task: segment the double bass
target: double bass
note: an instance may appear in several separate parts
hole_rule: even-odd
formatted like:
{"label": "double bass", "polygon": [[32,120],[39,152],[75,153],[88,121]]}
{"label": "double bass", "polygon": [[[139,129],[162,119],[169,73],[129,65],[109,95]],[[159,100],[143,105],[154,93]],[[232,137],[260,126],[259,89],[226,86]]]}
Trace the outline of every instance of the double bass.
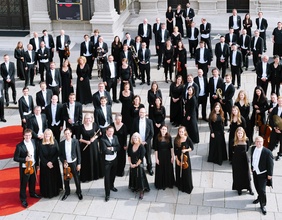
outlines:
{"label": "double bass", "polygon": [[266,124],[261,124],[259,127],[259,131],[260,137],[261,135],[264,141],[263,146],[267,148],[268,148],[270,141],[270,136],[272,129],[270,125],[269,124],[269,115],[266,122]]}

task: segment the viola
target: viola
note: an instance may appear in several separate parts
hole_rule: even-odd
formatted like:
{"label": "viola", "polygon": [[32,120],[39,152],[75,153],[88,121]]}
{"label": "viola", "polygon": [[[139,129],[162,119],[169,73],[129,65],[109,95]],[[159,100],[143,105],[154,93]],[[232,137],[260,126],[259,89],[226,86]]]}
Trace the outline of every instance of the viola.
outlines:
{"label": "viola", "polygon": [[270,141],[270,135],[272,131],[272,129],[268,122],[269,122],[269,118],[268,116],[266,124],[262,124],[259,128],[259,132],[261,136],[262,136],[264,141],[263,146],[267,148],[268,148]]}
{"label": "viola", "polygon": [[[34,173],[34,167],[32,166],[33,162],[34,161],[26,161],[25,165],[26,167],[24,171],[24,172],[26,175],[30,175]],[[30,153],[28,151],[27,156],[30,157],[31,157]]]}
{"label": "viola", "polygon": [[70,55],[70,50],[68,45],[65,45],[64,51],[65,50],[64,56],[68,58]]}
{"label": "viola", "polygon": [[[182,152],[181,159],[181,166],[183,170],[184,168],[184,170],[188,168],[189,167],[188,160],[188,156],[183,153]],[[184,146],[183,149],[185,148]]]}
{"label": "viola", "polygon": [[72,179],[73,175],[71,171],[71,168],[69,167],[65,168],[64,168],[63,172],[64,176],[64,180],[68,181]]}

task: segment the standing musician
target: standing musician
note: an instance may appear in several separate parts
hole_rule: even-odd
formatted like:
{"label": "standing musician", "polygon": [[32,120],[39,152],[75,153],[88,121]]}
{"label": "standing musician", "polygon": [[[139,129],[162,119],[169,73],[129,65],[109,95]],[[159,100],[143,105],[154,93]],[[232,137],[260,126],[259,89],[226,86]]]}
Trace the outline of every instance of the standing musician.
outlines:
{"label": "standing musician", "polygon": [[4,96],[3,89],[4,91],[3,87],[3,83],[4,82],[0,81],[0,121],[5,122],[6,122],[6,119],[4,117],[4,98],[3,94]]}
{"label": "standing musician", "polygon": [[160,18],[156,18],[156,23],[154,23],[153,27],[153,31],[155,38],[155,47],[157,55],[158,55],[158,51],[159,49],[157,47],[157,36],[158,38],[157,34],[161,28],[161,25]]}
{"label": "standing musician", "polygon": [[256,67],[257,81],[257,86],[261,86],[263,88],[265,95],[267,94],[267,90],[269,81],[271,75],[270,68],[270,64],[268,63],[269,57],[267,55],[263,55],[261,61],[258,62]]}
{"label": "standing musician", "polygon": [[204,18],[201,19],[202,24],[200,26],[201,41],[204,41],[210,51],[210,54],[212,58],[212,49],[210,36],[211,28],[211,24],[207,22],[208,21]]}
{"label": "standing musician", "polygon": [[237,14],[237,10],[235,9],[233,9],[232,12],[232,16],[229,17],[229,29],[232,28],[234,29],[234,33],[237,37],[237,38],[239,37],[239,33],[241,29],[241,17]]}
{"label": "standing musician", "polygon": [[243,29],[241,34],[238,40],[238,44],[240,48],[239,48],[241,51],[243,59],[243,65],[245,68],[245,70],[248,70],[249,62],[248,57],[250,54],[251,49],[250,48],[251,39],[249,35],[247,35],[247,30],[245,29]]}
{"label": "standing musician", "polygon": [[85,34],[84,37],[85,41],[81,43],[80,48],[80,56],[84,56],[86,58],[88,66],[89,66],[89,79],[92,79],[92,70],[94,62],[94,44],[90,41],[89,36],[90,35]]}
{"label": "standing musician", "polygon": [[142,83],[141,81],[140,85],[146,84],[145,83],[145,73],[146,71],[147,79],[147,85],[150,85],[150,58],[151,54],[150,49],[146,48],[146,42],[142,42],[142,47],[138,52],[139,65],[141,76]]}
{"label": "standing musician", "polygon": [[186,32],[187,35],[186,35],[189,39],[188,34],[188,29],[190,28],[193,21],[193,19],[195,16],[194,9],[190,7],[190,3],[189,2],[186,4],[186,8],[183,12],[183,15],[185,20]]}
{"label": "standing musician", "polygon": [[29,40],[29,45],[30,43],[33,47],[33,49],[36,53],[40,47],[40,42],[41,44],[42,39],[38,37],[38,33],[36,32],[34,32],[33,35],[34,37]]}
{"label": "standing musician", "polygon": [[227,43],[225,43],[225,37],[223,36],[220,37],[220,42],[218,42],[215,46],[216,63],[216,67],[220,70],[221,70],[222,74],[222,79],[225,75],[227,66],[228,58],[230,54],[230,49]]}
{"label": "standing musician", "polygon": [[164,50],[165,48],[165,43],[169,38],[169,33],[166,27],[165,23],[161,23],[161,28],[159,30],[156,34],[156,38],[157,46],[156,44],[158,55],[158,64],[157,69],[159,70],[161,65],[163,61]]}
{"label": "standing musician", "polygon": [[40,83],[41,82],[45,81],[44,78],[44,70],[46,71],[46,75],[49,70],[49,66],[50,64],[49,60],[50,54],[49,49],[46,48],[45,45],[44,41],[41,41],[40,46],[40,47],[37,52],[37,59],[39,63]]}
{"label": "standing musician", "polygon": [[104,64],[107,60],[108,47],[107,43],[104,42],[102,36],[100,36],[96,45],[94,45],[95,48],[94,55],[96,59],[97,57],[98,77],[100,77],[102,76],[103,66],[103,62]]}
{"label": "standing musician", "polygon": [[65,53],[66,52],[65,49],[68,48],[71,43],[71,41],[69,35],[65,35],[65,31],[63,30],[61,30],[60,33],[60,35],[56,37],[56,50],[58,53],[60,60],[60,68],[62,68],[63,60],[68,58]]}
{"label": "standing musician", "polygon": [[232,49],[230,53],[230,61],[232,77],[232,84],[235,85],[235,75],[237,78],[237,89],[239,89],[241,85],[241,81],[242,65],[242,54],[238,49],[237,51],[237,46],[236,44],[232,44]]}
{"label": "standing musician", "polygon": [[195,58],[195,54],[196,50],[197,47],[199,42],[198,37],[199,33],[199,29],[195,27],[195,23],[193,20],[187,30],[187,36],[189,45],[190,59]]}
{"label": "standing musician", "polygon": [[47,30],[44,30],[42,31],[43,35],[41,38],[43,42],[44,40],[46,48],[49,49],[50,53],[49,60],[51,62],[53,61],[54,53],[55,43],[54,45],[54,40],[51,34],[48,34]]}
{"label": "standing musician", "polygon": [[[132,46],[130,47],[127,45],[129,44],[123,44],[123,49],[120,53],[120,65],[116,65],[118,66],[121,66],[122,65],[122,61],[125,57],[128,61],[128,65],[130,66],[131,70],[134,70],[134,63],[133,65],[134,60],[132,59],[136,59],[133,57],[137,55],[136,53],[134,56],[132,51],[136,49]],[[133,76],[131,78],[132,80],[132,84],[134,88],[135,86],[135,81]],[[130,48],[134,48],[133,50],[131,49],[129,51],[129,47]],[[135,50],[134,52],[136,52]],[[118,71],[120,71],[119,69]],[[120,76],[120,73],[119,74]]]}
{"label": "standing musician", "polygon": [[33,48],[31,44],[28,44],[27,49],[28,49],[24,54],[24,61],[25,73],[24,71],[25,77],[25,86],[31,85],[29,86],[35,86],[34,81],[33,83],[35,72],[35,66],[37,62],[37,57],[35,51],[33,51]]}
{"label": "standing musician", "polygon": [[208,92],[210,95],[210,106],[212,110],[214,105],[214,104],[220,100],[219,97],[219,95],[217,91],[219,91],[218,89],[223,87],[224,83],[223,78],[222,79],[219,75],[219,70],[217,68],[213,68],[215,69],[212,69],[212,77],[210,77],[208,85]]}
{"label": "standing musician", "polygon": [[134,69],[135,77],[139,79],[140,79],[139,63],[138,54],[138,53],[141,48],[141,38],[140,36],[136,36],[135,39],[135,44],[134,42],[133,46],[135,49],[136,54],[132,54],[134,55]]}
{"label": "standing musician", "polygon": [[45,113],[45,107],[49,104],[51,103],[51,99],[53,94],[52,90],[48,89],[47,88],[46,82],[41,82],[40,85],[41,90],[36,93],[36,105],[41,107],[42,113]]}
{"label": "standing musician", "polygon": [[54,62],[51,62],[49,71],[47,71],[46,76],[46,80],[47,88],[52,90],[53,94],[53,95],[57,95],[59,97],[60,92],[62,88],[62,84],[61,75],[59,69],[54,68],[56,67]]}
{"label": "standing musician", "polygon": [[137,35],[142,37],[142,43],[145,42],[146,44],[146,48],[150,49],[149,48],[150,41],[152,38],[152,29],[150,24],[148,24],[148,20],[145,18],[143,21],[143,23],[139,24],[138,29],[138,33]]}
{"label": "standing musician", "polygon": [[28,87],[24,87],[22,91],[23,92],[23,96],[18,100],[18,106],[21,119],[23,129],[24,131],[27,127],[27,125],[28,119],[32,116],[32,112],[34,108],[34,104],[32,96],[27,93],[29,93],[29,89]]}
{"label": "standing musician", "polygon": [[205,43],[204,41],[200,41],[200,48],[197,49],[195,53],[195,64],[198,69],[202,69],[203,71],[204,77],[207,77],[207,75],[211,62],[211,57],[210,50],[206,48],[205,47]]}

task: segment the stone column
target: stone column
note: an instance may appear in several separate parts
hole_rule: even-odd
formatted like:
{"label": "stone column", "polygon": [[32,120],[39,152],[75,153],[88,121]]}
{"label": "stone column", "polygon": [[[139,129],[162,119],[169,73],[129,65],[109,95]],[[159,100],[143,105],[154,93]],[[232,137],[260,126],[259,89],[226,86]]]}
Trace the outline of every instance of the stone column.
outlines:
{"label": "stone column", "polygon": [[28,7],[30,23],[30,34],[31,34],[36,31],[41,37],[42,30],[46,29],[51,35],[52,33],[52,27],[51,20],[48,14],[47,0],[35,0],[37,1],[32,0],[28,0]]}
{"label": "stone column", "polygon": [[167,6],[168,8],[167,4],[167,0],[158,0],[158,4],[157,5],[159,13],[165,14],[166,10],[167,12]]}
{"label": "stone column", "polygon": [[150,14],[150,15],[157,14],[158,12],[158,0],[139,0],[140,4],[140,8],[139,15],[143,15]]}
{"label": "stone column", "polygon": [[198,0],[198,14],[212,14],[225,13],[226,11],[226,0]]}

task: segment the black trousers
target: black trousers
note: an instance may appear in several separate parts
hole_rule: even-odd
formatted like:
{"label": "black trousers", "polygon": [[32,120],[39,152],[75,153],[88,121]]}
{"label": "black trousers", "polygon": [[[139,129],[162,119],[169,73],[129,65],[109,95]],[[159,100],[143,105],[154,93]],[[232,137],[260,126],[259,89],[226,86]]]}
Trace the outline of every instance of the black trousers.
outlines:
{"label": "black trousers", "polygon": [[27,70],[25,70],[25,86],[27,86],[31,84],[33,84],[34,77],[35,71],[34,73],[35,69],[35,65],[33,64],[27,64]]}
{"label": "black trousers", "polygon": [[[206,114],[207,100],[207,96],[199,96],[198,99],[198,110],[200,105],[202,106],[202,119],[206,119]],[[197,116],[198,118],[198,113]]]}
{"label": "black trousers", "polygon": [[280,156],[282,156],[282,134],[280,133],[276,133],[274,129],[273,129],[270,135],[270,141],[268,149],[272,151],[273,151],[278,143],[279,141],[280,145],[279,150],[277,154]]}
{"label": "black trousers", "polygon": [[146,150],[145,156],[147,164],[147,170],[152,170],[152,166],[151,153],[151,144],[145,144],[144,146]]}
{"label": "black trousers", "polygon": [[172,60],[170,63],[167,63],[165,60],[164,63],[164,67],[165,79],[169,78],[168,77],[168,71],[169,73],[170,80],[172,80],[173,65],[173,64]]}
{"label": "black trousers", "polygon": [[257,86],[261,86],[265,93],[265,95],[267,95],[268,81],[263,82],[265,81],[263,81],[259,78],[257,78]]}
{"label": "black trousers", "polygon": [[[73,178],[75,182],[76,188],[76,192],[77,194],[81,194],[81,187],[79,174],[76,168],[77,167],[77,163],[76,161],[72,163],[68,163],[68,164],[71,169],[72,175],[73,173]],[[65,192],[66,195],[69,195],[70,193],[70,181],[68,180],[64,180]]]}
{"label": "black trousers", "polygon": [[53,62],[54,52],[51,50],[55,48],[48,48],[50,52],[49,61],[52,62]]}
{"label": "black trousers", "polygon": [[139,63],[141,65],[139,65],[141,76],[142,82],[145,83],[145,73],[146,71],[147,81],[148,82],[150,83],[150,63],[145,64]]}
{"label": "black trousers", "polygon": [[232,106],[230,102],[226,102],[225,104],[222,104],[222,108],[224,112],[224,116],[225,120],[224,122],[226,126],[227,122],[227,119],[228,121],[227,114],[229,115],[229,119],[231,119],[231,116]]}
{"label": "black trousers", "polygon": [[9,97],[8,90],[10,86],[12,90],[12,95],[14,103],[16,100],[16,94],[15,81],[12,81],[8,82],[4,81],[4,93],[6,102],[9,103]]}
{"label": "black trousers", "polygon": [[225,77],[227,65],[227,61],[226,60],[223,62],[220,61],[220,59],[217,59],[216,63],[216,67],[221,71],[222,77],[223,79]]}
{"label": "black trousers", "polygon": [[260,32],[259,36],[263,39],[264,43],[263,41],[264,45],[264,51],[268,50],[267,49],[266,44],[266,36],[265,32]]}
{"label": "black trousers", "polygon": [[28,183],[29,193],[30,195],[34,195],[35,194],[36,176],[36,172],[30,175],[26,175],[25,172],[24,174],[25,168],[20,168],[20,200],[22,201],[26,201],[26,188]]}
{"label": "black trousers", "polygon": [[89,74],[88,75],[90,80],[92,77],[92,72],[94,61],[92,58],[92,56],[85,56],[87,61],[87,63],[89,67]]}
{"label": "black trousers", "polygon": [[61,135],[60,125],[57,126],[57,125],[52,126],[51,124],[50,128],[52,131],[54,135],[54,136],[58,143],[60,143],[60,133]]}
{"label": "black trousers", "polygon": [[243,66],[247,68],[249,67],[248,51],[247,53],[247,51],[249,50],[241,48],[242,55],[243,59]]}
{"label": "black trousers", "polygon": [[0,119],[4,118],[4,98],[3,95],[0,99]]}
{"label": "black trousers", "polygon": [[202,69],[203,71],[203,77],[207,78],[208,68],[208,64],[206,63],[198,63],[198,69]]}
{"label": "black trousers", "polygon": [[258,198],[260,203],[261,208],[262,207],[266,206],[266,189],[267,177],[267,173],[265,173],[257,175],[255,171],[253,171],[253,175],[254,183],[256,190],[258,194]]}
{"label": "black trousers", "polygon": [[107,79],[107,84],[106,89],[109,93],[112,88],[113,101],[117,100],[117,80],[116,78],[112,78],[108,80]]}
{"label": "black trousers", "polygon": [[241,86],[241,74],[240,70],[241,71],[239,66],[237,66],[231,65],[232,80],[232,84],[235,85],[235,78],[237,75],[237,86]]}
{"label": "black trousers", "polygon": [[259,54],[259,52],[257,51],[252,51],[253,53],[253,63],[256,70],[257,63],[259,62],[260,59]]}
{"label": "black trousers", "polygon": [[278,97],[280,95],[280,91],[279,93],[280,87],[280,80],[276,80],[276,81],[271,80],[271,93],[276,93]]}
{"label": "black trousers", "polygon": [[189,46],[190,57],[193,58],[195,58],[195,52],[197,48],[198,44],[198,39],[196,40],[188,40]]}
{"label": "black trousers", "polygon": [[55,87],[48,85],[47,84],[47,88],[51,90],[52,90],[53,94],[53,95],[57,95],[58,97],[58,101],[59,99],[59,95],[60,93],[59,86],[53,86]]}
{"label": "black trousers", "polygon": [[160,67],[163,59],[163,58],[165,46],[165,43],[160,43],[159,46],[159,48],[157,52],[158,56],[158,64]]}
{"label": "black trousers", "polygon": [[44,78],[44,69],[47,73],[48,72],[50,67],[50,63],[49,62],[43,63],[39,62],[39,68],[40,78],[42,82],[45,81]]}
{"label": "black trousers", "polygon": [[104,182],[105,194],[106,196],[110,196],[110,189],[114,187],[114,183],[116,175],[117,167],[117,158],[113,159],[115,160],[109,161],[105,160],[105,173]]}
{"label": "black trousers", "polygon": [[65,50],[58,50],[58,54],[60,59],[60,68],[62,68],[63,61],[67,59],[68,57],[65,56]]}

